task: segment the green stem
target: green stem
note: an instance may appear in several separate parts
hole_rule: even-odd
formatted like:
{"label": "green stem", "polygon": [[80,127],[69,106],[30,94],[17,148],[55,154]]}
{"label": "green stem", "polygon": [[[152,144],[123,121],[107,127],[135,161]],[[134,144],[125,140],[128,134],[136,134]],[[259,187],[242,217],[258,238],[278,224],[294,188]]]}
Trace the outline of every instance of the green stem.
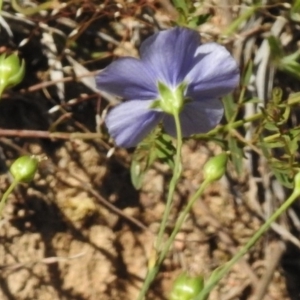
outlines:
{"label": "green stem", "polygon": [[174,167],[172,179],[171,179],[169,187],[167,199],[166,206],[160,226],[156,245],[156,250],[159,251],[163,240],[163,236],[167,225],[168,218],[170,214],[172,203],[173,198],[177,183],[181,175],[182,167],[181,160],[182,138],[181,128],[180,123],[179,114],[174,114],[177,136],[177,141],[176,154]]}
{"label": "green stem", "polygon": [[[180,123],[179,115],[178,113],[174,115],[175,123],[177,135],[177,143],[175,161],[172,179],[171,179],[169,187],[167,199],[166,206],[162,219],[159,230],[158,236],[156,242],[155,249],[156,253],[160,251],[163,240],[163,236],[167,225],[168,218],[170,214],[172,203],[173,198],[177,183],[181,175],[182,169],[181,159],[182,139],[182,135]],[[156,261],[154,266],[150,266],[142,287],[137,300],[143,300],[152,282],[157,274],[159,270],[162,260],[158,263]],[[163,251],[165,252],[164,257],[168,250],[166,250],[164,246]],[[161,254],[158,256],[161,258]]]}
{"label": "green stem", "polygon": [[258,120],[263,117],[263,114],[261,113],[257,113],[245,119],[239,120],[235,122],[231,123],[228,124],[223,126],[219,126],[205,134],[198,134],[194,136],[195,138],[202,139],[207,139],[219,133],[223,132],[227,132],[233,129],[235,129],[245,124],[245,123],[249,123]]}
{"label": "green stem", "polygon": [[159,270],[160,266],[164,260],[169,251],[169,250],[182,226],[187,216],[195,202],[202,195],[206,188],[210,183],[210,181],[206,180],[200,185],[200,187],[199,188],[193,196],[189,199],[188,203],[182,212],[177,220],[173,230],[170,236],[166,242],[161,252],[160,253],[156,263],[153,267],[149,270],[143,286],[139,296],[138,300],[142,300],[149,287],[151,283],[155,278]]}
{"label": "green stem", "polygon": [[12,192],[19,182],[15,180],[14,180],[6,191],[3,195],[0,202],[0,216],[2,216],[2,212],[8,197]]}
{"label": "green stem", "polygon": [[160,253],[157,264],[159,265],[162,263],[166,256],[170,248],[174,241],[176,236],[180,230],[186,218],[186,217],[191,210],[196,200],[202,195],[206,188],[210,183],[210,181],[208,180],[204,180],[206,181],[203,181],[199,188],[193,196],[189,199],[188,203],[182,212],[177,220],[173,230],[170,236],[164,246],[164,247]]}
{"label": "green stem", "polygon": [[215,273],[211,277],[205,285],[204,289],[201,292],[194,300],[206,300],[210,292],[216,285],[230,270],[235,263],[241,259],[258,240],[270,227],[273,222],[285,211],[288,209],[300,194],[299,189],[295,189],[293,193],[290,196],[275,212],[258,230],[253,236],[247,243],[235,256]]}

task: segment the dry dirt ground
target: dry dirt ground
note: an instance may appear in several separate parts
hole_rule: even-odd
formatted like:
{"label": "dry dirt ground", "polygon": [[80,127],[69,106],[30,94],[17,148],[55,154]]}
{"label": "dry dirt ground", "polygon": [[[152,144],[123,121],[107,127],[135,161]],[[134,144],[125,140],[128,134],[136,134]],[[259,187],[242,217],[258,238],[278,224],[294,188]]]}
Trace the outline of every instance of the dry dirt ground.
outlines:
{"label": "dry dirt ground", "polygon": [[[1,299],[113,299],[135,299],[146,272],[147,261],[164,207],[165,186],[170,174],[162,164],[149,171],[141,192],[135,191],[130,182],[129,170],[113,157],[108,159],[97,150],[97,141],[90,143],[77,140],[63,143],[50,150],[52,153],[43,164],[34,182],[29,186],[22,186],[10,197],[5,210],[5,217],[1,222]],[[173,279],[181,270],[188,270],[193,273],[208,276],[212,270],[229,259],[239,246],[246,242],[261,223],[245,206],[243,202],[250,198],[251,185],[244,185],[239,204],[228,189],[225,178],[222,182],[214,184],[196,204],[192,213],[185,223],[153,287],[148,299],[166,299]],[[210,299],[249,299],[250,292],[266,269],[269,260],[280,245],[277,239],[270,233],[259,243],[246,259],[235,266],[230,274],[211,295]],[[201,181],[201,167],[211,151],[205,146],[194,142],[185,145],[183,153],[184,167],[184,177],[177,191],[173,214],[170,218],[170,227],[174,221],[174,217]],[[282,270],[278,268],[268,289],[269,299],[288,299]],[[32,152],[43,155],[44,149],[39,144],[31,142]],[[115,205],[123,215],[112,211],[103,204],[103,200]],[[133,223],[124,216],[128,216],[142,223],[145,228]],[[2,188],[7,186],[7,177],[2,175]],[[115,153],[123,158],[126,153]]]}
{"label": "dry dirt ground", "polygon": [[[28,185],[20,185],[9,198],[0,225],[0,300],[132,300],[136,298],[146,272],[147,263],[165,205],[166,192],[171,173],[165,165],[157,163],[148,172],[140,191],[135,190],[131,183],[129,168],[132,153],[118,148],[111,154],[112,142],[104,135],[88,140],[80,138],[39,138],[36,133],[25,133],[24,129],[31,130],[89,134],[103,128],[99,118],[109,102],[87,87],[88,83],[72,77],[80,65],[91,71],[105,67],[114,57],[126,54],[137,55],[137,47],[144,37],[152,33],[158,22],[164,28],[171,25],[174,11],[168,7],[168,1],[82,1],[82,8],[75,0],[73,5],[63,9],[54,16],[39,14],[22,18],[13,11],[8,2],[3,6],[8,10],[3,15],[14,32],[14,38],[2,35],[1,40],[7,48],[14,50],[24,38],[29,40],[19,50],[27,65],[27,75],[20,86],[5,95],[0,104],[0,129],[19,130],[9,137],[7,132],[0,135],[0,189],[3,194],[11,180],[8,168],[13,159],[24,153],[29,153],[48,157],[42,162],[34,181]],[[237,177],[231,165],[227,174],[220,182],[213,184],[195,204],[147,297],[154,300],[167,299],[174,278],[183,270],[208,277],[214,269],[229,260],[262,224],[262,213],[276,208],[279,204],[275,197],[270,206],[260,201],[256,179],[252,175],[245,165],[243,177]],[[288,219],[284,216],[279,222],[277,233],[271,230],[255,246],[233,269],[211,293],[209,300],[280,300],[299,299],[299,252],[283,241],[287,234],[281,230],[289,230]],[[177,189],[172,213],[169,219],[169,230],[190,195],[195,191],[202,179],[201,170],[206,159],[220,150],[212,143],[186,141],[183,151],[183,177]],[[64,84],[65,91],[64,100],[60,99],[57,86],[44,84],[54,81],[47,44],[43,39],[50,37],[44,33],[46,25],[56,30],[57,56],[62,64],[64,81],[59,77]],[[201,27],[205,39],[215,39],[228,20],[228,4],[225,11],[219,9],[215,1],[205,1],[205,11],[212,14],[210,21]],[[78,63],[71,66],[66,56],[70,54]],[[100,52],[97,60],[90,54],[91,50]],[[69,34],[64,44],[61,39],[65,38],[60,32]],[[76,15],[81,8],[81,16]]]}

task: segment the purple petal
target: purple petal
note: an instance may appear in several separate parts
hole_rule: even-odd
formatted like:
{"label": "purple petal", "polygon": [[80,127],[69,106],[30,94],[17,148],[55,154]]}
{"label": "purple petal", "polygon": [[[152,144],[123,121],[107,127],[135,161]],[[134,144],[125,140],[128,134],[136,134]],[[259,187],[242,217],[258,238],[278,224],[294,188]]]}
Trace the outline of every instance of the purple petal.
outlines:
{"label": "purple petal", "polygon": [[124,98],[130,100],[136,99],[145,100],[156,99],[158,96],[156,85],[156,77],[152,74],[150,69],[146,67],[144,63],[137,59],[129,57],[125,57],[117,60],[112,63],[99,74],[96,78],[97,87],[101,90]]}
{"label": "purple petal", "polygon": [[148,67],[153,69],[157,79],[172,87],[176,87],[182,81],[193,66],[193,59],[200,42],[200,36],[196,31],[185,28],[176,27],[172,29],[159,32],[146,39],[142,44],[140,50],[141,59]]}
{"label": "purple petal", "polygon": [[215,43],[210,43],[199,46],[197,50],[193,68],[191,70],[184,79],[189,83],[187,92],[187,96],[193,98],[191,99],[200,101],[204,98],[216,98],[224,96],[230,92],[238,85],[239,79],[239,70],[236,62],[227,50],[222,46]]}
{"label": "purple petal", "polygon": [[117,145],[123,147],[128,148],[136,146],[140,142],[149,134],[160,121],[162,118],[162,113],[154,110],[149,109],[149,107],[153,101],[151,100],[135,100],[131,101],[125,102],[119,105],[114,108],[109,112],[105,121],[110,135],[114,138]]}
{"label": "purple petal", "polygon": [[[187,137],[193,134],[205,133],[209,131],[215,127],[220,121],[223,115],[223,105],[219,99],[206,99],[200,102],[196,101],[190,102],[185,105],[182,112],[180,114],[180,118],[182,133],[183,137]],[[165,115],[163,122],[164,127],[166,132],[172,136],[176,137],[176,131],[175,124],[173,116],[169,115]]]}

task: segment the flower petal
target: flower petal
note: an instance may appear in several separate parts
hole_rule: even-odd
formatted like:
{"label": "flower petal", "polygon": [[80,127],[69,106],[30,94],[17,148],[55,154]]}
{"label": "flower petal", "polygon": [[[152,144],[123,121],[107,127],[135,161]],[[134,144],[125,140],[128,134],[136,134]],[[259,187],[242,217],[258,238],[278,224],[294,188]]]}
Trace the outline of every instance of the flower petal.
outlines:
{"label": "flower petal", "polygon": [[162,118],[162,113],[154,110],[149,109],[149,107],[153,101],[151,100],[146,101],[144,100],[132,100],[118,105],[109,112],[107,116],[105,121],[109,131],[110,135],[114,138],[117,145],[123,147],[128,148],[136,146],[140,142],[149,134],[160,121]]}
{"label": "flower petal", "polygon": [[155,99],[159,96],[156,87],[156,78],[150,69],[146,68],[145,64],[141,61],[135,58],[129,57],[125,57],[117,60],[112,63],[99,74],[96,77],[96,82],[99,89],[107,92],[124,98],[130,100],[137,99],[144,100]]}
{"label": "flower petal", "polygon": [[[180,114],[180,120],[182,132],[183,137],[187,137],[193,134],[205,133],[209,131],[215,127],[220,121],[223,115],[223,105],[219,99],[206,99],[200,102],[195,101],[185,104],[183,110]],[[172,115],[166,115],[163,120],[163,124],[166,132],[172,136],[176,137],[176,129],[174,119]]]}
{"label": "flower petal", "polygon": [[194,65],[190,72],[186,76],[185,80],[189,83],[187,92],[187,96],[192,98],[194,100],[201,100],[201,98],[216,98],[224,96],[230,92],[238,85],[239,79],[239,69],[237,63],[226,49],[222,46],[215,43],[208,43],[198,47],[195,58]]}
{"label": "flower petal", "polygon": [[200,42],[200,36],[195,30],[177,27],[172,29],[161,31],[151,36],[142,43],[140,50],[141,59],[148,67],[153,69],[158,80],[163,82],[171,87],[176,87],[182,81],[193,65],[193,59]]}

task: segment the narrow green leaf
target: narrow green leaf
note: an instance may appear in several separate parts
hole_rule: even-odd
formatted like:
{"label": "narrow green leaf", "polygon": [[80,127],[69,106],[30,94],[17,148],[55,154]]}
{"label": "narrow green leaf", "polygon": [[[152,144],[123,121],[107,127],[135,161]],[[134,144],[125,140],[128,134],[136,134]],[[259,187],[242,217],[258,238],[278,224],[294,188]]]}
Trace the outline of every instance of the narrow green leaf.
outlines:
{"label": "narrow green leaf", "polygon": [[293,178],[284,173],[279,171],[275,169],[272,169],[273,172],[276,178],[281,184],[287,188],[292,189],[294,184],[293,182]]}
{"label": "narrow green leaf", "polygon": [[171,169],[174,167],[174,158],[176,151],[175,147],[173,145],[171,137],[169,135],[162,133],[161,128],[156,128],[145,140],[141,142],[135,150],[133,155],[130,169],[131,179],[133,185],[136,189],[140,189],[142,185],[145,174],[157,159],[167,164]]}
{"label": "narrow green leaf", "polygon": [[198,16],[195,16],[189,19],[188,24],[189,27],[192,28],[196,28],[196,27],[204,24],[210,19],[211,15],[211,14],[207,13],[209,14],[202,14]]}
{"label": "narrow green leaf", "polygon": [[242,148],[240,146],[239,148],[238,141],[233,137],[229,137],[229,141],[228,145],[231,155],[231,159],[236,171],[238,175],[241,175],[243,171],[243,163],[244,153]]}
{"label": "narrow green leaf", "polygon": [[244,12],[236,19],[231,24],[224,32],[224,35],[228,35],[228,36],[232,35],[235,31],[237,31],[240,25],[252,16],[255,12],[260,6],[261,5],[255,5],[251,7],[250,7]]}
{"label": "narrow green leaf", "polygon": [[300,64],[296,62],[288,62],[290,63],[281,64],[279,67],[281,70],[286,72],[290,74],[295,77],[295,78],[300,79]]}
{"label": "narrow green leaf", "polygon": [[289,148],[291,153],[296,153],[297,150],[298,152],[299,146],[299,140],[295,138],[296,139],[292,139],[289,144]]}
{"label": "narrow green leaf", "polygon": [[271,51],[270,51],[272,59],[276,62],[277,62],[282,58],[284,57],[284,52],[281,44],[278,38],[272,35],[267,38],[269,45]]}
{"label": "narrow green leaf", "polygon": [[231,120],[238,108],[238,106],[235,102],[232,95],[230,94],[223,97],[223,101],[225,113],[225,117],[227,121],[231,121]]}
{"label": "narrow green leaf", "polygon": [[244,71],[242,78],[242,85],[245,87],[247,87],[249,83],[251,77],[253,73],[253,61],[251,60],[249,60]]}
{"label": "narrow green leaf", "polygon": [[270,148],[280,148],[284,147],[284,143],[281,141],[275,141],[273,142],[269,142],[265,144],[265,147]]}
{"label": "narrow green leaf", "polygon": [[187,2],[184,0],[173,0],[173,3],[179,13],[181,14],[186,18],[187,18],[189,14],[189,10]]}
{"label": "narrow green leaf", "polygon": [[278,132],[279,130],[278,131],[278,126],[272,122],[266,121],[264,124],[264,128],[267,130],[274,132]]}
{"label": "narrow green leaf", "polygon": [[282,102],[282,98],[283,94],[282,89],[278,87],[274,87],[272,91],[272,101],[276,104],[278,104]]}
{"label": "narrow green leaf", "polygon": [[157,157],[163,162],[167,164],[172,170],[174,167],[174,157],[176,153],[176,148],[174,147],[171,139],[170,136],[169,136],[165,134],[161,134],[156,141],[156,149],[155,147]]}
{"label": "narrow green leaf", "polygon": [[261,100],[258,98],[251,98],[253,99],[246,100],[245,103],[252,103],[256,104],[261,103]]}
{"label": "narrow green leaf", "polygon": [[300,0],[294,0],[293,6],[292,7],[292,11],[295,12],[300,12]]}
{"label": "narrow green leaf", "polygon": [[140,189],[142,185],[145,172],[142,170],[143,168],[141,163],[134,158],[133,157],[130,168],[131,181],[135,189],[139,190]]}

